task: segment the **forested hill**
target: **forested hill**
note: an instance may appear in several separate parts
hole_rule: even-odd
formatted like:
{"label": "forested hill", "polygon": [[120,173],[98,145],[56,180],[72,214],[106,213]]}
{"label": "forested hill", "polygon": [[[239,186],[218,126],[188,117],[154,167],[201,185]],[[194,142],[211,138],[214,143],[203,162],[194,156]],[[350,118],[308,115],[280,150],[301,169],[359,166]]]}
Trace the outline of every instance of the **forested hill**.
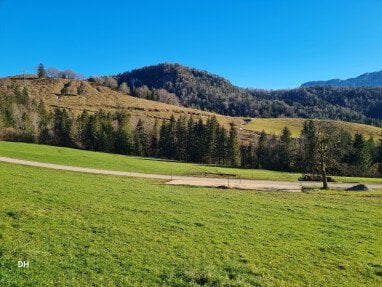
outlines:
{"label": "forested hill", "polygon": [[215,111],[222,114],[237,115],[242,115],[245,111],[236,110],[231,106],[238,100],[249,95],[244,90],[234,86],[227,80],[219,76],[208,73],[208,72],[186,67],[178,64],[161,64],[154,66],[150,66],[128,72],[118,75],[118,83],[126,82],[130,88],[140,88],[146,86],[150,89],[164,89],[171,93],[174,93],[179,99],[181,104],[187,106],[199,109]]}
{"label": "forested hill", "polygon": [[325,87],[329,86],[334,87],[382,87],[382,71],[378,71],[380,72],[366,73],[361,75],[357,77],[344,80],[336,79],[334,79],[326,81],[313,81],[305,83],[300,87],[310,87],[314,86],[316,87],[318,86]]}
{"label": "forested hill", "polygon": [[119,85],[125,82],[130,88],[135,96],[148,98],[151,91],[164,91],[175,98],[182,105],[189,107],[216,112],[221,114],[233,116],[268,117],[288,117],[311,118],[331,119],[358,122],[378,125],[382,124],[382,88],[345,88],[323,87],[306,87],[289,90],[279,90],[273,91],[244,89],[234,86],[226,79],[206,72],[176,64],[158,64],[160,65],[146,67],[116,75]]}

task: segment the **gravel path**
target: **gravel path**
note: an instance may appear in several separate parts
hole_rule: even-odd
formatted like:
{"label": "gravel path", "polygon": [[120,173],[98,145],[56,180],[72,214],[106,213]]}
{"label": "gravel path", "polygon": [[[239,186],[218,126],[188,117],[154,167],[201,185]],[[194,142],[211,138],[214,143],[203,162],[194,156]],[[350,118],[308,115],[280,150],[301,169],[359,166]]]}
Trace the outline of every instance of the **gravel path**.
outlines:
{"label": "gravel path", "polygon": [[[99,169],[79,167],[30,161],[4,157],[0,157],[0,162],[4,162],[51,169],[78,172],[97,174],[122,176],[144,178],[162,179],[168,181],[167,184],[176,185],[204,186],[213,187],[219,187],[228,186],[232,188],[267,191],[280,191],[301,192],[302,187],[320,187],[320,183],[316,182],[295,182],[281,181],[259,180],[242,180],[238,179],[198,177],[182,176],[176,176],[156,174],[141,173],[117,171]],[[352,186],[355,184],[347,183],[331,183],[328,185],[332,188],[339,188],[344,189]],[[382,189],[382,184],[367,184],[368,187],[372,189]]]}

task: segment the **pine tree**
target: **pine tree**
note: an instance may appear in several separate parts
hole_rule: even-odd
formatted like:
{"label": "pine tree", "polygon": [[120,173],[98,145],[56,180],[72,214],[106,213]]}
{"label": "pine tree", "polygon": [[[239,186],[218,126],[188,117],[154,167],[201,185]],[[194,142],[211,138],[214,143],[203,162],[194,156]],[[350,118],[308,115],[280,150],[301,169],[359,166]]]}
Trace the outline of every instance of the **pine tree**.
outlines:
{"label": "pine tree", "polygon": [[115,144],[114,148],[115,152],[122,154],[132,154],[133,150],[133,137],[130,125],[130,116],[124,113],[117,114],[118,127],[115,136]]}
{"label": "pine tree", "polygon": [[98,150],[107,152],[111,152],[114,150],[115,144],[115,139],[114,130],[112,122],[112,117],[109,111],[106,115],[103,111],[99,111],[99,119],[101,123],[101,130],[99,131],[98,140],[99,140],[98,145]]}
{"label": "pine tree", "polygon": [[176,149],[176,135],[175,131],[176,127],[176,121],[174,115],[172,114],[170,118],[169,125],[169,158],[171,159],[175,159]]}
{"label": "pine tree", "polygon": [[73,122],[72,120],[65,109],[60,109],[56,108],[54,112],[54,125],[53,129],[55,137],[55,141],[56,145],[61,146],[69,147],[73,146],[72,135]]}
{"label": "pine tree", "polygon": [[186,161],[187,159],[187,128],[186,119],[183,115],[176,121],[175,134],[176,139],[175,148],[176,152],[175,157],[178,160],[182,161]]}
{"label": "pine tree", "polygon": [[302,131],[300,141],[301,139],[302,153],[302,159],[301,163],[302,165],[302,169],[306,172],[310,173],[314,173],[317,169],[316,160],[317,142],[316,129],[314,122],[311,120],[304,122],[304,126]]}
{"label": "pine tree", "polygon": [[136,127],[134,133],[134,154],[138,156],[143,156],[147,155],[148,152],[147,147],[148,144],[146,143],[148,142],[147,138],[147,134],[146,134],[143,121],[140,119],[139,119]]}
{"label": "pine tree", "polygon": [[155,119],[155,120],[150,136],[150,150],[149,155],[153,157],[158,157],[159,155],[159,124],[158,119]]}
{"label": "pine tree", "polygon": [[258,168],[263,169],[261,168],[266,168],[268,164],[267,162],[269,158],[268,159],[269,153],[269,144],[267,136],[264,130],[263,130],[260,135],[258,142],[257,152],[258,164]]}
{"label": "pine tree", "polygon": [[159,153],[161,157],[166,158],[171,158],[172,152],[172,147],[171,128],[171,124],[165,120],[163,120],[162,123],[160,130],[159,145]]}
{"label": "pine tree", "polygon": [[227,130],[223,127],[219,127],[217,133],[217,142],[215,150],[215,156],[217,160],[217,163],[222,164],[226,164],[227,153],[228,139],[228,134]]}
{"label": "pine tree", "polygon": [[195,162],[202,163],[205,153],[206,148],[205,143],[205,127],[202,119],[200,117],[196,123],[195,123],[194,127],[195,147],[195,152],[194,150],[195,158]]}
{"label": "pine tree", "polygon": [[290,170],[291,166],[292,150],[292,144],[291,133],[287,126],[282,131],[278,146],[278,148],[277,152],[279,164],[279,169],[286,171]]}
{"label": "pine tree", "polygon": [[363,173],[370,167],[371,163],[371,158],[368,147],[363,135],[359,133],[356,133],[354,137],[353,146],[353,158],[352,162],[358,172],[362,174]]}
{"label": "pine tree", "polygon": [[192,116],[191,116],[188,121],[187,126],[187,141],[186,145],[187,149],[186,148],[187,153],[187,157],[186,161],[189,162],[195,162],[196,160],[196,153],[197,149],[196,142],[195,128],[196,130],[195,123],[195,122]]}
{"label": "pine tree", "polygon": [[229,160],[231,166],[237,167],[241,165],[241,157],[240,146],[238,137],[238,133],[236,127],[234,123],[230,123],[230,127],[228,145],[227,156]]}
{"label": "pine tree", "polygon": [[204,158],[205,162],[210,163],[208,164],[215,162],[216,160],[216,156],[215,154],[217,142],[217,132],[219,125],[216,117],[215,115],[212,117],[208,118],[206,125],[205,132],[205,154]]}
{"label": "pine tree", "polygon": [[37,70],[37,74],[38,78],[46,78],[47,76],[47,74],[44,66],[41,62],[38,66]]}

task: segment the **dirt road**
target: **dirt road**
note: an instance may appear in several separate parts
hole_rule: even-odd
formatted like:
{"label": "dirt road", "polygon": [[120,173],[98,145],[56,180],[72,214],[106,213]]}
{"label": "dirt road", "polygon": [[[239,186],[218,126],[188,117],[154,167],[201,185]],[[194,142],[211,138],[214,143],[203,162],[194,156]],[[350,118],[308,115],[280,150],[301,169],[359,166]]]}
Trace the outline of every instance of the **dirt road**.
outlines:
{"label": "dirt road", "polygon": [[[204,186],[211,187],[228,186],[226,187],[252,190],[271,191],[280,191],[301,192],[302,187],[319,187],[321,183],[313,182],[296,182],[280,181],[258,180],[246,180],[222,178],[195,177],[185,176],[177,176],[129,172],[107,170],[90,168],[79,167],[38,162],[23,160],[5,157],[0,157],[0,162],[4,162],[51,169],[78,172],[97,174],[123,176],[131,177],[148,178],[168,180],[167,184],[176,185]],[[342,189],[353,186],[355,184],[339,183],[331,183],[330,188],[340,188]],[[382,184],[367,184],[368,187],[372,189],[382,189]]]}

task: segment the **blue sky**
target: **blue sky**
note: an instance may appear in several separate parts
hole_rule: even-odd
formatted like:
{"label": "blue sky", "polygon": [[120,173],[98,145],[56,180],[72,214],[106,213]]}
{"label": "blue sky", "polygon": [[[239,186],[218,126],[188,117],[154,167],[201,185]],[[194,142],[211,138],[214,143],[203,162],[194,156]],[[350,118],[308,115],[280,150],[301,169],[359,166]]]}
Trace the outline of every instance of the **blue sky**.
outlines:
{"label": "blue sky", "polygon": [[274,89],[295,87],[306,81],[336,78],[347,78],[382,69],[382,0],[323,0],[319,1],[285,0],[210,0],[115,1],[81,1],[77,0],[55,1],[0,0],[0,76],[19,74],[24,70],[30,72],[41,62],[48,66],[55,66],[61,69],[70,68],[87,76],[113,74],[148,65],[164,62],[175,62],[205,70],[223,76],[238,86]]}

